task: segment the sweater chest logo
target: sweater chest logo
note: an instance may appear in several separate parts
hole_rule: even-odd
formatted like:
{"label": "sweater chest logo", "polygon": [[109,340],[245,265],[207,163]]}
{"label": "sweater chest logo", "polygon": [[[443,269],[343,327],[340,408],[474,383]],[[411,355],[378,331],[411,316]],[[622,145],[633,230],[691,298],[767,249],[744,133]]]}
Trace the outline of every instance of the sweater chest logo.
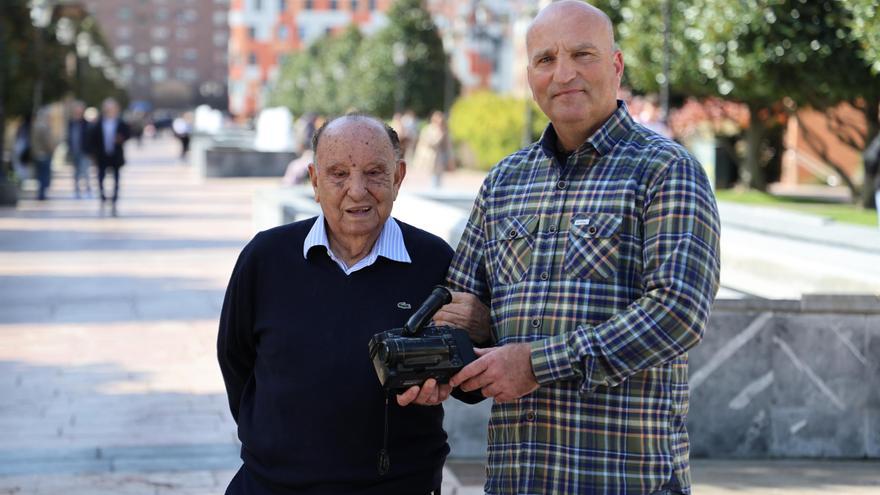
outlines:
{"label": "sweater chest logo", "polygon": [[401,309],[408,310],[412,308],[410,304],[404,301],[402,301],[397,303],[397,308]]}

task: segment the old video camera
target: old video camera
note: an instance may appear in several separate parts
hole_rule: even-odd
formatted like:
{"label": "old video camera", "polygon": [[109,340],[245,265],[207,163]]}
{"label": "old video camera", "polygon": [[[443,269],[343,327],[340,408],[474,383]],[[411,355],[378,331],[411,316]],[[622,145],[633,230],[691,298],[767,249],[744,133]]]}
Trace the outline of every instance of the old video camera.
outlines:
{"label": "old video camera", "polygon": [[379,380],[386,391],[399,393],[414,385],[421,385],[429,378],[434,378],[439,383],[448,383],[449,379],[466,365],[477,358],[466,330],[448,326],[425,326],[442,306],[450,302],[452,298],[450,291],[439,285],[409,319],[403,327],[381,332],[374,335],[369,343],[369,353]]}

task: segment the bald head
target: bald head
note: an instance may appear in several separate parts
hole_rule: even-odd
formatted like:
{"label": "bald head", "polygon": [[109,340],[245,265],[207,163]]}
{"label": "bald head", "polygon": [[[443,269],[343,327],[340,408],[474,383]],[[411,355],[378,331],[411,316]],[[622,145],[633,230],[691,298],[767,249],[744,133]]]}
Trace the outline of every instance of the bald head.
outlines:
{"label": "bald head", "polygon": [[[401,159],[401,151],[399,138],[396,131],[382,121],[374,117],[363,114],[349,114],[331,119],[321,126],[314,135],[312,141],[312,149],[317,156],[319,146],[322,136],[326,133],[347,133],[354,129],[360,128],[376,130],[376,132],[387,136],[394,158]],[[315,163],[319,162],[316,155]]]}
{"label": "bald head", "polygon": [[601,10],[588,3],[578,0],[561,0],[550,4],[543,8],[533,20],[527,31],[526,42],[528,51],[531,41],[533,32],[542,26],[558,26],[561,19],[576,19],[580,22],[584,22],[584,28],[592,30],[599,29],[606,34],[609,49],[613,49],[615,43],[613,25],[610,18]]}
{"label": "bald head", "polygon": [[540,11],[529,28],[526,41],[528,57],[527,75],[534,99],[552,123],[562,146],[569,151],[578,147],[617,110],[617,93],[624,67],[622,54],[615,48],[611,21],[605,13],[583,1],[563,0],[549,5]]}

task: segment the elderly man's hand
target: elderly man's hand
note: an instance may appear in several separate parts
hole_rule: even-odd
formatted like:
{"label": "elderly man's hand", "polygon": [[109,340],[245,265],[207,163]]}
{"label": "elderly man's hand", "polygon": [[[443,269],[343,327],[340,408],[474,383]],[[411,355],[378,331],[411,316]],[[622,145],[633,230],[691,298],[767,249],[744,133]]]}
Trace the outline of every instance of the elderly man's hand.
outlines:
{"label": "elderly man's hand", "polygon": [[538,385],[531,366],[531,345],[524,343],[482,349],[474,349],[479,358],[466,366],[450,379],[450,385],[454,387],[461,386],[461,390],[468,392],[482,388],[483,396],[492,398],[499,403],[515,400],[537,389]]}
{"label": "elderly man's hand", "polygon": [[425,381],[421,387],[417,386],[411,387],[403,393],[397,395],[397,401],[400,406],[406,406],[412,403],[425,406],[437,405],[446,400],[451,392],[452,388],[449,384],[438,384],[435,379],[431,378]]}
{"label": "elderly man's hand", "polygon": [[491,340],[491,322],[489,308],[485,305],[473,294],[452,291],[452,302],[443,306],[433,317],[434,325],[446,325],[466,329],[472,341],[478,344],[482,344]]}

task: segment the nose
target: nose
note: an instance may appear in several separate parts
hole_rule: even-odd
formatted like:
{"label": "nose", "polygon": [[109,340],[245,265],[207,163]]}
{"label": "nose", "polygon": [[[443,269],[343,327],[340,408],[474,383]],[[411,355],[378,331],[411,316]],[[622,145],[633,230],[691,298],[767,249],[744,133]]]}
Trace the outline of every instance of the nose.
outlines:
{"label": "nose", "polygon": [[554,81],[560,83],[565,83],[569,82],[575,78],[576,72],[573,67],[573,63],[568,57],[558,57],[553,73]]}
{"label": "nose", "polygon": [[351,176],[348,192],[349,196],[354,199],[360,199],[364,197],[368,194],[366,177],[361,173],[353,173]]}

